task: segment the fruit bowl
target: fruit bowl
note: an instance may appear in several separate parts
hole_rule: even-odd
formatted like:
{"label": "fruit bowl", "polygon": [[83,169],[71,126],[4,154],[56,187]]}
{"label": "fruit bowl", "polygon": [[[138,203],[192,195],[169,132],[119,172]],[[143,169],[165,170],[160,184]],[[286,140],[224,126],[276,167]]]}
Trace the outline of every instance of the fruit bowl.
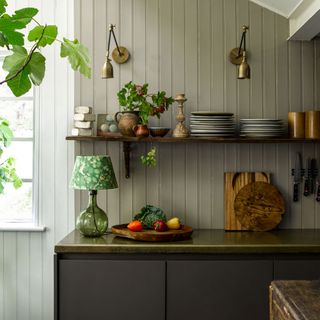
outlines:
{"label": "fruit bowl", "polygon": [[156,137],[164,137],[170,130],[170,128],[164,127],[149,127],[150,132],[151,136]]}

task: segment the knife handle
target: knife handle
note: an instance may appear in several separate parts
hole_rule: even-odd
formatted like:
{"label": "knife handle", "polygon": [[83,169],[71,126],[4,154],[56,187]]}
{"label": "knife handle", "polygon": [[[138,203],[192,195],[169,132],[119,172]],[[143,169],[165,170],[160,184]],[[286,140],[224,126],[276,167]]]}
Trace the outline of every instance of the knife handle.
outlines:
{"label": "knife handle", "polygon": [[298,183],[294,183],[293,194],[293,201],[296,202],[298,201],[298,191],[299,193]]}
{"label": "knife handle", "polygon": [[320,186],[318,183],[316,193],[316,201],[319,202],[320,200]]}
{"label": "knife handle", "polygon": [[308,196],[310,194],[310,190],[309,188],[310,184],[309,183],[309,179],[306,179],[304,185],[304,196]]}

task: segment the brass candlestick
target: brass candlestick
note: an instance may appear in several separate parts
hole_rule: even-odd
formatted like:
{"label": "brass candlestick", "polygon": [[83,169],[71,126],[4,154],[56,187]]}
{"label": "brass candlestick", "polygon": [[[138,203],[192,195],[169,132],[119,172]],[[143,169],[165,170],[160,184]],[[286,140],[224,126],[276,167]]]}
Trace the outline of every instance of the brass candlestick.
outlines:
{"label": "brass candlestick", "polygon": [[178,138],[185,138],[189,136],[189,134],[188,130],[184,124],[185,118],[183,111],[183,105],[187,100],[184,94],[178,94],[174,100],[178,103],[178,109],[176,117],[177,122],[178,122],[173,132],[173,135],[171,136]]}

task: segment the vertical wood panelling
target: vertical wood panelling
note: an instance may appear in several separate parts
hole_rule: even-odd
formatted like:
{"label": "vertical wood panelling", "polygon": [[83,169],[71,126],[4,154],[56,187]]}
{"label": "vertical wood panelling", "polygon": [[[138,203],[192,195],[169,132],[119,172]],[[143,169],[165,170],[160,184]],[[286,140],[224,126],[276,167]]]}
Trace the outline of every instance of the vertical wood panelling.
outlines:
{"label": "vertical wood panelling", "polygon": [[[171,9],[172,1],[170,0],[160,0],[159,3],[159,38],[159,49],[160,75],[159,88],[165,91],[169,94],[171,94],[172,80],[172,25],[172,7]],[[166,212],[171,213],[173,200],[172,197],[172,146],[165,144],[159,144],[160,189],[160,207]],[[160,122],[162,126],[171,127],[171,112],[165,112],[161,118]]]}
{"label": "vertical wood panelling", "polygon": [[[159,90],[159,13],[158,8],[160,0],[148,0],[146,3],[146,82],[149,83],[149,90],[151,93]],[[159,165],[155,168],[147,168],[146,191],[146,200],[148,204],[159,205]],[[159,124],[159,120],[154,117],[150,120],[150,126]],[[131,190],[128,191],[131,193]]]}
{"label": "vertical wood panelling", "polygon": [[[189,115],[192,110],[198,110],[198,105],[197,89],[198,87],[198,65],[196,62],[198,59],[198,45],[197,28],[198,22],[197,5],[197,1],[191,0],[185,0],[185,30],[184,34],[185,40],[185,92],[187,95],[188,100],[186,104],[186,114]],[[185,224],[198,226],[198,203],[199,205],[198,196],[198,168],[197,164],[198,152],[198,147],[193,145],[186,145],[186,184],[185,188],[186,196],[186,201]]]}
{"label": "vertical wood panelling", "polygon": [[[269,118],[277,117],[286,120],[288,110],[304,110],[308,104],[313,109],[317,93],[315,67],[316,50],[312,43],[287,43],[288,20],[245,0],[151,0],[113,1],[107,0],[107,22],[116,22],[120,43],[128,47],[132,55],[131,60],[122,66],[115,65],[115,79],[107,82],[106,100],[107,112],[118,110],[116,93],[122,85],[130,80],[140,83],[147,81],[151,91],[161,89],[174,96],[183,91],[187,96],[186,110],[187,117],[194,110],[233,111],[237,119],[262,117]],[[282,227],[297,228],[314,226],[318,209],[311,198],[303,199],[298,204],[292,204],[292,180],[289,169],[294,165],[295,152],[300,151],[312,157],[315,146],[290,145],[178,145],[158,144],[158,167],[149,169],[142,166],[139,159],[140,155],[150,149],[150,145],[133,145],[132,162],[132,179],[124,179],[124,164],[121,146],[116,143],[108,143],[108,152],[116,156],[114,160],[120,173],[119,196],[114,197],[108,191],[108,200],[114,201],[113,213],[122,222],[127,222],[145,202],[161,206],[168,215],[178,215],[193,227],[223,228],[223,171],[264,170],[272,173],[274,182],[285,196],[288,209]],[[237,68],[228,61],[229,50],[239,45],[243,24],[250,24],[247,40],[251,70],[251,80],[237,81]],[[155,119],[150,120],[151,125],[158,124],[175,127],[176,103],[171,111],[164,114],[159,121]],[[90,96],[96,101],[102,96],[103,84],[93,87],[83,85],[82,96]],[[93,47],[93,56],[101,60],[103,45],[90,41],[86,44]],[[92,29],[86,28],[82,41],[100,37]],[[103,15],[96,7],[94,17],[102,26]],[[91,11],[89,1],[81,11],[81,17]],[[311,213],[302,215],[302,203],[308,207]]]}

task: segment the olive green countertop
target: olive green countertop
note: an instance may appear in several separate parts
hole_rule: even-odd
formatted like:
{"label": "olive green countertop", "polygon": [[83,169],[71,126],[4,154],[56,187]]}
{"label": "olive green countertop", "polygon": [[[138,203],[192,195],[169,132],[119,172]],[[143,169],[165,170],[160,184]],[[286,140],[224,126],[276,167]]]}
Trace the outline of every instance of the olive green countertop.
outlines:
{"label": "olive green countertop", "polygon": [[320,229],[318,230],[278,230],[270,232],[227,232],[223,230],[194,230],[191,239],[182,241],[168,242],[143,242],[117,237],[111,233],[99,238],[89,238],[81,236],[78,231],[73,231],[55,246],[55,252],[58,253],[153,253],[157,254],[176,253],[209,254],[225,254],[267,253],[271,254],[276,253],[320,253]]}

